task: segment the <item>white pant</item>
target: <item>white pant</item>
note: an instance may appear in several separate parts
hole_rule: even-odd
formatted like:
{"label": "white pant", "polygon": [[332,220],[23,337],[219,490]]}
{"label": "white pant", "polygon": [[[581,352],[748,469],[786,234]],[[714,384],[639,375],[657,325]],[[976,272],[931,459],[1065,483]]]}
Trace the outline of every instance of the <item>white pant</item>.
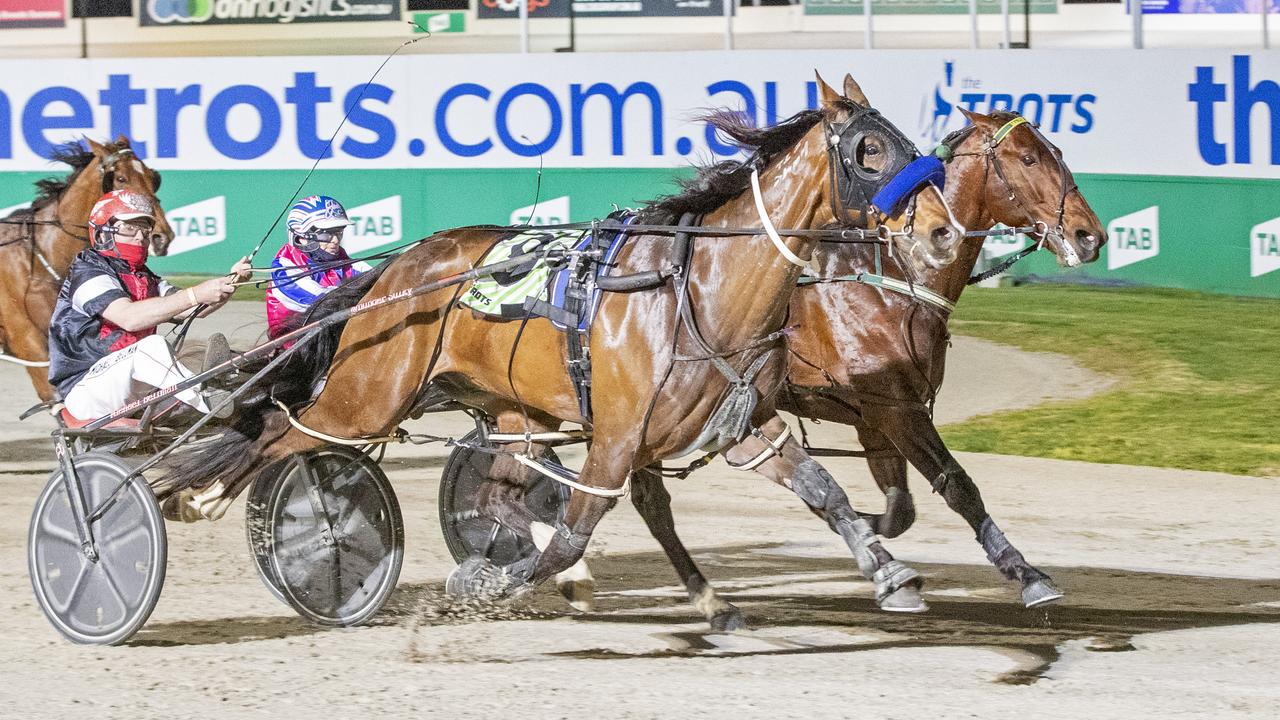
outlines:
{"label": "white pant", "polygon": [[[100,359],[63,399],[63,403],[70,414],[80,420],[91,420],[110,414],[158,389],[168,387],[189,377],[193,374],[174,358],[168,345],[160,335],[152,335]],[[175,394],[177,399],[202,412],[209,410],[196,386]]]}

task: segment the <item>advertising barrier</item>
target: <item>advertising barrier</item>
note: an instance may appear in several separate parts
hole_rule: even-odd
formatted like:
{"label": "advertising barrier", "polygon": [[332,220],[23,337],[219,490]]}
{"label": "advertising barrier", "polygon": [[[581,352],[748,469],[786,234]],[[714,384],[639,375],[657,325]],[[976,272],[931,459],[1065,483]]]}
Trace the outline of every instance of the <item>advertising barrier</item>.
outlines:
{"label": "advertising barrier", "polygon": [[[915,14],[925,15],[966,14],[970,12],[969,0],[872,0],[872,15]],[[804,11],[805,15],[864,15],[864,0],[804,0]],[[1011,2],[1012,11],[1016,13],[1028,12],[1040,14],[1057,13],[1057,0],[1030,0],[1024,4],[1020,1]],[[1002,0],[977,0],[977,10],[978,14],[998,14],[1002,12]]]}
{"label": "advertising barrier", "polygon": [[[141,157],[165,174],[161,199],[180,235],[158,269],[211,272],[224,269],[262,236],[317,157],[320,169],[302,191],[335,194],[357,218],[350,242],[355,251],[383,249],[457,224],[584,221],[674,190],[672,180],[695,165],[737,155],[696,116],[707,108],[729,106],[770,124],[817,103],[814,68],[835,85],[851,71],[878,108],[926,149],[966,122],[961,111],[1019,110],[1062,148],[1083,192],[1112,232],[1101,261],[1066,276],[1280,298],[1280,56],[1213,51],[1059,52],[1010,53],[995,51],[742,51],[692,53],[536,55],[523,57],[475,55],[398,57],[366,88],[380,57],[51,60],[29,73],[29,61],[0,63],[0,209],[30,201],[35,179],[66,170],[45,161],[55,143],[82,137],[131,136]],[[1018,272],[1057,273],[1044,252],[1018,266]],[[348,106],[352,113],[330,148],[325,144]],[[1022,246],[993,240],[992,255]]]}
{"label": "advertising barrier", "polygon": [[[723,0],[479,0],[477,6],[477,18],[481,20],[498,19],[512,19],[518,17],[520,2],[529,2],[529,18],[568,18],[571,6],[574,14],[579,17],[665,17],[688,16],[719,16],[723,14]],[[730,9],[736,12],[736,1]]]}
{"label": "advertising barrier", "polygon": [[66,20],[66,7],[65,0],[0,0],[0,29],[13,28],[35,28],[64,27]]}
{"label": "advertising barrier", "polygon": [[400,0],[139,0],[141,26],[250,24],[273,23],[400,20]]}

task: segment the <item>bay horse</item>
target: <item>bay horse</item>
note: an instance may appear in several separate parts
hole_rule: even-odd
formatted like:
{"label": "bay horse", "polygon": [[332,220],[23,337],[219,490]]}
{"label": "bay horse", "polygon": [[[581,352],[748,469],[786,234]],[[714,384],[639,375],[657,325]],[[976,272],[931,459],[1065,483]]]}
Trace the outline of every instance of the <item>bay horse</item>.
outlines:
{"label": "bay horse", "polygon": [[[875,479],[888,500],[885,514],[870,517],[878,534],[892,539],[913,523],[916,512],[907,485],[906,463],[911,463],[951,508],[967,521],[988,558],[1005,578],[1019,582],[1024,604],[1030,608],[1060,599],[1063,595],[1046,573],[1029,564],[988,515],[977,487],[944,444],[932,420],[932,404],[942,382],[945,357],[949,343],[948,316],[970,279],[985,238],[973,237],[963,243],[956,263],[916,273],[911,267],[886,259],[902,280],[911,280],[917,292],[882,288],[867,276],[876,262],[867,247],[821,244],[813,254],[819,277],[841,279],[804,285],[792,296],[790,321],[797,325],[787,342],[792,356],[785,388],[779,395],[778,407],[799,416],[854,426]],[[946,159],[946,196],[961,225],[975,229],[996,225],[1042,228],[1038,241],[1056,254],[1061,265],[1075,266],[1096,260],[1107,235],[1095,213],[1082,196],[1058,149],[1033,126],[1014,113],[998,112],[989,116],[962,110],[971,123],[942,140],[938,155]],[[637,473],[632,483],[632,502],[667,554],[699,609],[713,607],[720,616],[738,611],[715,595],[676,533],[668,494],[659,475],[647,469]],[[586,601],[583,588],[561,589],[580,606]],[[866,102],[855,83],[846,82],[846,94]]]}
{"label": "bay horse", "polygon": [[150,239],[151,254],[164,256],[174,234],[155,195],[160,185],[160,174],[146,166],[134,153],[127,138],[122,135],[114,142],[100,143],[87,139],[57,146],[50,160],[67,164],[73,169],[66,177],[37,180],[37,196],[31,205],[0,219],[0,353],[27,366],[31,382],[42,401],[51,401],[54,392],[47,379],[48,327],[61,283],[75,256],[88,247],[87,220],[94,203],[106,192],[119,189],[130,189],[151,199],[156,212],[156,224]]}
{"label": "bay horse", "polygon": [[[820,106],[763,131],[748,125],[735,113],[714,114],[708,122],[755,151],[749,163],[729,161],[702,169],[684,192],[642,209],[636,222],[661,224],[699,214],[698,227],[690,228],[693,252],[658,288],[603,296],[590,338],[592,365],[592,418],[583,417],[566,364],[566,338],[548,322],[502,322],[466,311],[452,312],[466,284],[355,315],[329,337],[300,348],[299,361],[284,366],[272,391],[273,400],[301,405],[296,421],[319,433],[359,438],[385,436],[416,409],[429,388],[532,433],[570,422],[591,426],[593,438],[562,523],[542,538],[540,552],[502,569],[476,557],[456,569],[448,584],[452,591],[506,599],[521,594],[579,561],[598,522],[626,491],[633,471],[698,447],[733,389],[754,388],[759,400],[748,416],[753,430],[710,445],[788,487],[843,535],[885,610],[917,609],[920,576],[890,556],[866,521],[832,503],[843,495],[828,473],[804,453],[773,410],[773,397],[785,374],[784,324],[801,267],[817,243],[811,234],[772,241],[761,235],[716,238],[698,231],[770,225],[799,230],[876,222],[870,207],[852,206],[845,197],[870,197],[893,181],[886,169],[916,153],[913,144],[866,105],[842,96],[819,78]],[[193,448],[172,464],[164,484],[179,490],[165,500],[169,514],[186,507],[215,520],[255,475],[322,442],[293,427],[289,415],[266,401],[241,406],[232,427],[213,443]],[[320,300],[309,320],[475,267],[501,235],[494,228],[462,228],[437,234]],[[930,268],[952,261],[965,229],[954,223],[938,189],[926,184],[887,226],[904,230],[889,235],[907,264]],[[676,238],[637,231],[618,255],[616,273],[671,267]],[[517,468],[511,455],[498,458]]]}

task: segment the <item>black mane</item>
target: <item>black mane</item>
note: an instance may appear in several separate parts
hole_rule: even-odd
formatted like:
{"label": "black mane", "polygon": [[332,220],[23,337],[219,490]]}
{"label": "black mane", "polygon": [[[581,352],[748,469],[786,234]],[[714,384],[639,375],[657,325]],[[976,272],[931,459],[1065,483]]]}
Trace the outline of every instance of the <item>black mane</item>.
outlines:
{"label": "black mane", "polygon": [[[49,160],[69,165],[73,170],[64,177],[49,177],[36,181],[37,195],[31,207],[32,211],[40,209],[54,202],[77,180],[79,176],[94,160],[95,154],[85,146],[84,142],[76,140],[55,146]],[[129,146],[127,141],[104,144],[108,155]]]}
{"label": "black mane", "polygon": [[[643,221],[661,224],[677,221],[685,212],[703,214],[713,211],[739,195],[749,187],[753,163],[727,160],[698,168],[692,179],[678,181],[681,192],[653,200],[641,213]],[[775,125],[762,128],[755,125],[753,118],[743,112],[717,110],[699,118],[728,137],[740,148],[751,153],[756,163],[764,165],[791,147],[826,116],[827,110],[816,109],[802,111]],[[849,110],[855,107],[850,101],[843,101]]]}

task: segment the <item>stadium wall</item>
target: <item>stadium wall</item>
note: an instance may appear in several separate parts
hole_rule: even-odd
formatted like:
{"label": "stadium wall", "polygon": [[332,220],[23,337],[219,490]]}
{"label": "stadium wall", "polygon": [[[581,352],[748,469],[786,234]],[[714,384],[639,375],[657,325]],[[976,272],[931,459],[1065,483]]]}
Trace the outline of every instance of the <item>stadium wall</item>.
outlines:
{"label": "stadium wall", "polygon": [[[1011,107],[1040,122],[1044,133],[1062,148],[1084,192],[1113,235],[1099,263],[1067,273],[1067,278],[1180,287],[1223,293],[1280,298],[1280,60],[1271,54],[1218,51],[1035,51],[1011,55],[997,51],[742,51],[698,53],[534,55],[513,66],[508,55],[418,55],[395,58],[369,88],[363,89],[381,56],[46,60],[37,74],[18,61],[0,61],[0,209],[30,201],[33,180],[61,170],[43,160],[54,143],[86,135],[100,138],[125,133],[136,139],[148,163],[165,173],[161,197],[179,234],[170,256],[154,263],[162,271],[221,271],[260,239],[324,148],[346,105],[359,102],[304,191],[338,196],[358,219],[348,244],[358,252],[376,251],[458,224],[587,220],[672,190],[671,180],[696,163],[735,155],[694,117],[703,108],[726,106],[751,112],[759,122],[774,122],[816,102],[815,67],[833,84],[851,70],[878,107],[926,149],[964,122],[959,106],[982,111]],[[1049,257],[1036,257],[1019,268],[1020,274],[1058,275]],[[1021,245],[992,242],[988,254],[997,258]],[[284,240],[279,229],[269,248]]]}

